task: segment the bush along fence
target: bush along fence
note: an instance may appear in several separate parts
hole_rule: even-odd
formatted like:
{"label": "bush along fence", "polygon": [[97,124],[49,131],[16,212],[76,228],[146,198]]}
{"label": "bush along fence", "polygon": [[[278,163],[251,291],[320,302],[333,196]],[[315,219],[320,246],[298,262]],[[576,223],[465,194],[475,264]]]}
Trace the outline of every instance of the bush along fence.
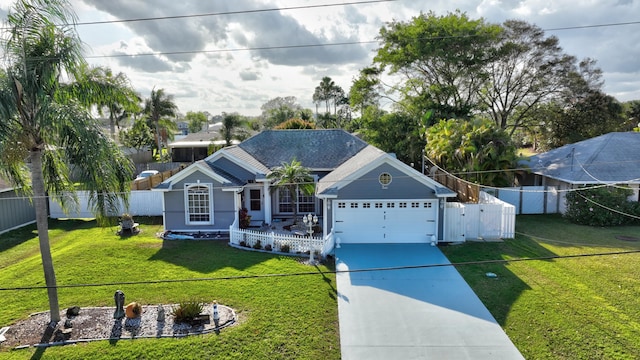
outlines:
{"label": "bush along fence", "polygon": [[329,234],[326,238],[303,236],[292,234],[284,234],[273,232],[267,232],[252,230],[234,228],[233,224],[230,228],[230,244],[237,246],[261,250],[295,254],[307,254],[312,251],[324,256],[332,250],[325,246],[328,242],[332,243],[332,234]]}

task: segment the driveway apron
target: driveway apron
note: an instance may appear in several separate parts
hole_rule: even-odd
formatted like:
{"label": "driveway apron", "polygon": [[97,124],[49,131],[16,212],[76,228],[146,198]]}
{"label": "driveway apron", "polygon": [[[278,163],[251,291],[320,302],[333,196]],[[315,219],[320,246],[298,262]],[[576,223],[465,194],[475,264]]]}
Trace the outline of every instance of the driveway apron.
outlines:
{"label": "driveway apron", "polygon": [[448,260],[438,248],[425,244],[343,244],[336,252],[336,267],[338,271],[387,268],[394,267],[414,267],[397,270],[386,270],[343,272],[337,273],[338,305],[342,359],[502,359],[523,359],[523,357],[486,308],[453,266],[419,267],[423,265],[449,264]]}

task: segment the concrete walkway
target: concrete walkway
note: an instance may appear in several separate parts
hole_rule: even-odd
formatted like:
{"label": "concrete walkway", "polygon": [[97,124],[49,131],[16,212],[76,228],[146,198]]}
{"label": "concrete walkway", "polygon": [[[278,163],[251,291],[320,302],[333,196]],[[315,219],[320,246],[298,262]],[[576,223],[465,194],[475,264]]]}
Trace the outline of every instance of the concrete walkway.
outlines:
{"label": "concrete walkway", "polygon": [[[337,279],[339,318],[342,359],[493,359],[523,359],[523,357],[475,294],[453,266],[384,271],[338,273]],[[423,244],[363,244],[359,245],[344,245],[336,251],[336,270],[351,270],[450,263],[438,248]]]}

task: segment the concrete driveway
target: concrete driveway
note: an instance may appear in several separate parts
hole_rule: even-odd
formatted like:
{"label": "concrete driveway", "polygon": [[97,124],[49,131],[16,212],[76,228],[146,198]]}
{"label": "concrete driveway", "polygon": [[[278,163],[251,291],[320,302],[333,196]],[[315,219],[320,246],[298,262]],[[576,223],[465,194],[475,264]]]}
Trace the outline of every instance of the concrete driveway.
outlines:
{"label": "concrete driveway", "polygon": [[[337,273],[339,319],[342,359],[523,359],[523,357],[475,294],[452,265],[442,267],[420,268],[384,271]],[[434,264],[449,264],[448,260],[438,248],[423,244],[372,244],[344,245],[336,251],[336,266],[338,271]]]}

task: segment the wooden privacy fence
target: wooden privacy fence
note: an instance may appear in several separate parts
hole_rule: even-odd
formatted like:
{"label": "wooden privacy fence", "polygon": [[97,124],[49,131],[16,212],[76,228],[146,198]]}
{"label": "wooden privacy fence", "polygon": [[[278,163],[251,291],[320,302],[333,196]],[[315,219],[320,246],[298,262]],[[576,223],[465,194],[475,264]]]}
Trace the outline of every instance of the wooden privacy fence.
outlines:
{"label": "wooden privacy fence", "polygon": [[183,169],[183,167],[179,167],[166,171],[160,173],[143,179],[137,180],[132,182],[131,187],[132,190],[148,190],[158,185]]}
{"label": "wooden privacy fence", "polygon": [[430,176],[436,181],[457,193],[459,201],[466,203],[478,203],[479,200],[480,186],[456,177],[437,167],[433,167]]}

